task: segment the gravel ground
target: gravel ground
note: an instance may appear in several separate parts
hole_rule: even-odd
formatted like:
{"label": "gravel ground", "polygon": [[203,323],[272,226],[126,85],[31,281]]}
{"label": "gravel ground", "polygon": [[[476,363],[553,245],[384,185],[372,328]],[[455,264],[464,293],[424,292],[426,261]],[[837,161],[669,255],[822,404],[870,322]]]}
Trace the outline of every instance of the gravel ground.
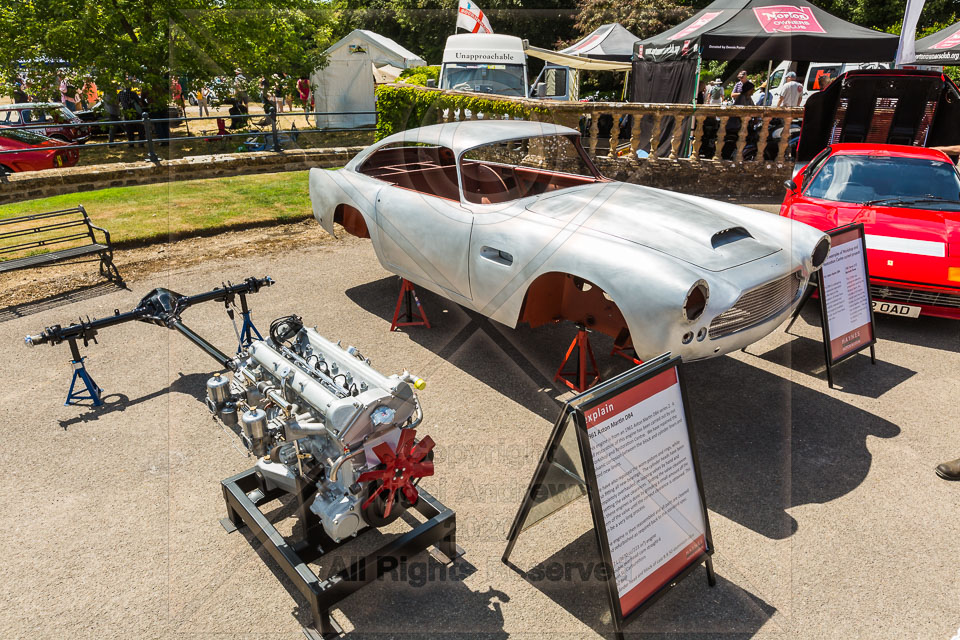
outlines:
{"label": "gravel ground", "polygon": [[[137,323],[106,329],[86,352],[90,371],[107,393],[107,406],[98,410],[62,406],[70,374],[67,347],[24,349],[21,337],[52,324],[129,309],[153,286],[193,293],[252,275],[272,275],[278,284],[250,298],[261,331],[273,317],[296,312],[328,337],[358,346],[384,373],[412,370],[429,382],[421,396],[426,418],[421,430],[437,440],[437,473],[422,484],[458,514],[458,542],[467,552],[450,574],[422,553],[404,574],[396,571],[347,599],[335,616],[352,637],[593,637],[610,631],[601,582],[528,580],[500,563],[505,537],[564,394],[549,381],[574,331],[566,326],[514,330],[474,320],[458,307],[421,291],[434,330],[387,331],[398,284],[379,265],[367,241],[332,242],[314,228],[295,226],[228,238],[194,240],[117,256],[131,289],[83,285],[71,271],[42,290],[43,302],[2,300],[0,335],[11,351],[0,367],[7,389],[0,401],[9,426],[2,450],[0,513],[7,528],[0,549],[6,559],[1,588],[0,638],[299,638],[309,613],[245,531],[227,535],[217,521],[225,514],[218,481],[252,465],[233,436],[213,422],[200,398],[214,362],[172,331]],[[932,470],[938,462],[960,455],[956,401],[960,391],[960,322],[878,317],[877,366],[861,354],[837,368],[838,389],[827,388],[817,315],[812,304],[788,335],[779,330],[745,352],[685,366],[715,546],[718,586],[709,588],[701,568],[643,615],[630,630],[663,637],[890,638],[950,638],[960,626],[960,572],[956,571],[960,485],[937,479]],[[513,560],[523,569],[595,562],[587,504],[581,500],[521,536]],[[184,322],[228,351],[236,338],[221,306],[213,304],[186,311]],[[609,357],[610,341],[593,341],[605,376],[626,368],[626,361]],[[275,519],[291,514],[289,505],[270,513]],[[366,545],[394,533],[369,533]],[[0,282],[9,295],[14,280]]]}

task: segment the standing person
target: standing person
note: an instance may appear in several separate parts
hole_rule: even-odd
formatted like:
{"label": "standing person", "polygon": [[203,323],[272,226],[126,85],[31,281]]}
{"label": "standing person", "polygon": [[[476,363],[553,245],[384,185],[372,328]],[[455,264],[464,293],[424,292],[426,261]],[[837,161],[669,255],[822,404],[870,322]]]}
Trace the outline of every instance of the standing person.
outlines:
{"label": "standing person", "polygon": [[90,109],[96,104],[99,94],[96,84],[90,75],[85,75],[84,82],[81,92],[81,101],[84,109]]}
{"label": "standing person", "polygon": [[310,83],[308,77],[302,74],[295,85],[304,110],[306,122],[309,126],[310,100]]}
{"label": "standing person", "polygon": [[[121,112],[116,89],[109,85],[103,92],[103,105],[108,121],[117,122],[121,120]],[[116,135],[120,130],[120,125],[112,124],[108,126],[108,143],[114,142]]]}
{"label": "standing person", "polygon": [[[170,88],[170,92],[172,100],[177,106],[182,114],[186,117],[185,105],[183,95],[183,89],[178,79],[174,77],[175,78],[171,78]],[[169,114],[166,114],[162,117],[167,118]]]}
{"label": "standing person", "polygon": [[261,76],[258,83],[260,95],[260,101],[264,106],[264,110],[266,113],[266,107],[271,101],[268,90],[268,82],[265,76]]}
{"label": "standing person", "polygon": [[210,95],[210,89],[205,85],[201,85],[197,91],[196,96],[198,107],[198,116],[203,117],[205,109],[207,117],[210,113],[208,102],[208,99]]}
{"label": "standing person", "polygon": [[786,81],[782,89],[777,105],[777,107],[796,107],[800,106],[803,91],[803,87],[796,79],[796,73],[790,70],[785,77]]}
{"label": "standing person", "polygon": [[142,119],[143,109],[143,104],[141,98],[132,88],[132,84],[128,77],[126,85],[120,92],[118,96],[118,101],[124,123],[123,127],[128,142],[141,141],[136,145],[142,147],[145,139],[145,132]]}
{"label": "standing person", "polygon": [[743,86],[746,81],[747,74],[745,70],[741,70],[737,76],[737,81],[732,89],[731,98],[734,104],[738,104],[737,100],[743,91]]}
{"label": "standing person", "polygon": [[246,79],[241,72],[240,68],[235,69],[234,88],[234,94],[238,104],[237,106],[241,107],[244,113],[247,111],[249,102],[249,97],[246,90]]}
{"label": "standing person", "polygon": [[13,97],[14,103],[18,103],[18,104],[30,102],[29,97],[25,90],[24,82],[19,78],[16,82],[15,88],[13,93]]}
{"label": "standing person", "polygon": [[61,80],[60,85],[61,102],[71,111],[76,110],[76,97],[77,91],[75,87],[65,75]]}
{"label": "standing person", "polygon": [[772,96],[767,89],[767,83],[763,82],[760,86],[760,90],[757,95],[755,103],[758,106],[771,106]]}
{"label": "standing person", "polygon": [[724,94],[723,87],[719,79],[713,79],[711,82],[707,90],[707,102],[711,105],[721,105],[723,100]]}
{"label": "standing person", "polygon": [[275,83],[274,92],[274,97],[276,112],[279,113],[283,113],[285,98],[284,99],[285,90],[283,84],[283,74],[280,75],[274,74],[273,78]]}

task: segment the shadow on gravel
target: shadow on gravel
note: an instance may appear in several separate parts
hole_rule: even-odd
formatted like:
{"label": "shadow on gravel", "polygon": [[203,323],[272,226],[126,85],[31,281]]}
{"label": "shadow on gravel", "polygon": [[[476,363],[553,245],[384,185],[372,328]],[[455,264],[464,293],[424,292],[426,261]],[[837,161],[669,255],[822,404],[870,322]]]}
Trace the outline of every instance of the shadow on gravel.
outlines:
{"label": "shadow on gravel", "polygon": [[[718,574],[716,587],[708,587],[705,567],[700,567],[649,608],[626,628],[626,637],[638,637],[642,632],[643,638],[660,637],[713,637],[719,634],[724,638],[750,638],[775,614],[776,609],[758,597]],[[545,560],[525,571],[514,567],[525,580],[568,612],[599,634],[611,637],[614,632],[603,573],[595,536],[592,529]]]}
{"label": "shadow on gravel", "polygon": [[[833,372],[835,388],[844,392],[872,398],[877,398],[914,376],[917,372],[883,360],[881,346],[875,366],[871,364],[868,350],[863,351],[834,367]],[[751,354],[769,362],[789,368],[796,372],[818,378],[827,388],[827,377],[824,351],[822,340],[816,340],[801,336],[792,336],[791,341],[762,354]],[[748,354],[753,347],[747,347]]]}
{"label": "shadow on gravel", "polygon": [[868,437],[891,438],[900,435],[899,426],[852,405],[731,358],[720,358],[689,364],[685,369],[707,507],[771,539],[785,539],[794,533],[798,525],[786,510],[799,505],[825,503],[847,494],[861,484],[869,472],[872,457],[865,443]]}
{"label": "shadow on gravel", "polygon": [[[872,457],[866,445],[867,436],[890,438],[900,434],[899,426],[847,403],[732,358],[722,357],[685,365],[693,423],[697,437],[708,508],[772,539],[788,538],[798,527],[786,510],[797,505],[828,502],[855,489],[868,474]],[[567,324],[544,326],[533,330],[525,326],[512,330],[466,310],[422,288],[417,293],[434,328],[410,327],[404,330],[410,338],[438,356],[431,366],[440,367],[448,362],[552,423],[568,390],[551,381],[576,330]],[[848,391],[874,397],[912,375],[908,370],[888,364],[873,365],[846,361],[837,371],[838,381],[846,385]],[[399,277],[388,277],[347,290],[348,298],[389,324],[399,292]],[[609,355],[613,342],[605,336],[590,336],[604,380],[632,366],[627,360]],[[822,346],[808,339],[790,366],[823,366]],[[417,372],[429,381],[430,370]],[[871,376],[882,378],[870,383]]]}
{"label": "shadow on gravel", "polygon": [[[449,564],[443,564],[427,552],[422,552],[340,602],[334,610],[333,619],[342,626],[346,622],[353,627],[343,638],[423,637],[426,616],[432,634],[445,638],[480,637],[495,640],[507,637],[501,605],[511,600],[507,594],[489,587],[484,592],[474,592],[464,581],[478,571],[464,556]],[[310,568],[321,581],[345,569],[354,562],[397,537],[398,533],[383,533],[376,529],[369,529],[316,562],[310,562]],[[291,614],[302,627],[312,626],[313,618],[309,602],[275,562],[256,536],[245,526],[239,530],[259,558],[293,599]],[[279,528],[278,522],[294,516],[296,504],[292,498],[285,497],[266,513],[267,518]],[[204,617],[207,598],[195,603],[179,617],[178,624],[186,625]],[[403,518],[414,527],[420,522],[408,512]],[[293,537],[299,539],[303,532],[299,524],[294,526]],[[231,588],[225,580],[217,588]]]}
{"label": "shadow on gravel", "polygon": [[103,282],[52,296],[43,299],[0,308],[0,322],[21,318],[66,305],[91,299],[127,288],[115,282]]}
{"label": "shadow on gravel", "polygon": [[94,422],[102,416],[123,411],[128,408],[167,394],[171,392],[182,393],[193,397],[199,402],[204,403],[206,389],[205,382],[210,377],[210,373],[195,373],[186,375],[180,374],[179,378],[167,387],[137,398],[131,399],[123,393],[113,393],[102,396],[104,403],[101,407],[86,407],[90,409],[84,413],[69,419],[59,421],[59,425],[65,430],[74,425],[83,423]]}

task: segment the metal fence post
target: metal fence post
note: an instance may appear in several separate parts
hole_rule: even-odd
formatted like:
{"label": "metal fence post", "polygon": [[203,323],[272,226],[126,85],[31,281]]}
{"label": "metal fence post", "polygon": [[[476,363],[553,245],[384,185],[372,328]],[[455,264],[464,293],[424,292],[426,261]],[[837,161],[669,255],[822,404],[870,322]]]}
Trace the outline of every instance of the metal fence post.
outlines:
{"label": "metal fence post", "polygon": [[278,116],[275,111],[273,119],[271,121],[272,132],[273,138],[273,151],[277,152],[281,152],[282,150],[280,146],[278,135],[278,129],[277,124]]}
{"label": "metal fence post", "polygon": [[143,113],[142,118],[147,144],[147,160],[151,162],[159,162],[159,159],[155,152],[153,139],[152,124],[148,113]]}

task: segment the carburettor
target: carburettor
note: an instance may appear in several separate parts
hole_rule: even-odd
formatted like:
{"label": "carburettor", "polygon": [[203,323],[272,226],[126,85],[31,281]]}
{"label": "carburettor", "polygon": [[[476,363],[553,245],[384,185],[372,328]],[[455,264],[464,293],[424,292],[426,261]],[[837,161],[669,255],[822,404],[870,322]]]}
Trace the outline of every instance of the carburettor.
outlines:
{"label": "carburettor", "polygon": [[416,485],[423,476],[433,475],[432,450],[434,443],[428,436],[417,442],[415,429],[423,417],[414,389],[423,389],[423,381],[408,373],[386,376],[375,370],[354,346],[344,349],[321,336],[315,329],[304,328],[299,316],[287,316],[271,322],[269,339],[254,341],[232,362],[233,376],[215,375],[207,381],[207,406],[228,426],[237,431],[247,448],[259,458],[256,467],[268,489],[278,488],[296,494],[305,483],[316,483],[309,509],[318,516],[327,535],[336,542],[356,534],[364,525],[385,526],[418,500]]}

